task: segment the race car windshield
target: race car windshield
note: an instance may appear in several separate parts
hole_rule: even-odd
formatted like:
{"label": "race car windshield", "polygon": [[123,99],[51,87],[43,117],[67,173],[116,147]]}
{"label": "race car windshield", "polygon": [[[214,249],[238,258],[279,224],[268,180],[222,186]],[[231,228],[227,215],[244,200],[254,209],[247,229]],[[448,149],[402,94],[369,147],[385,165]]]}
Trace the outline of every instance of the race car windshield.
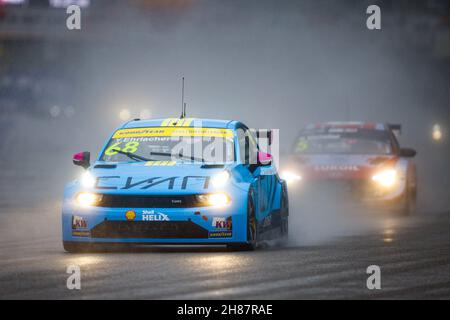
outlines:
{"label": "race car windshield", "polygon": [[325,131],[327,132],[313,131],[303,132],[298,139],[295,146],[295,154],[359,154],[370,155],[374,154],[385,155],[392,154],[393,149],[390,137],[387,132],[379,130],[366,130],[352,130],[340,132],[333,132],[333,130]]}
{"label": "race car windshield", "polygon": [[128,162],[151,161],[175,161],[213,163],[224,163],[234,161],[234,138],[233,131],[229,129],[213,128],[202,128],[151,127],[147,128],[141,128],[121,129],[115,132],[105,149],[99,160],[109,162]]}

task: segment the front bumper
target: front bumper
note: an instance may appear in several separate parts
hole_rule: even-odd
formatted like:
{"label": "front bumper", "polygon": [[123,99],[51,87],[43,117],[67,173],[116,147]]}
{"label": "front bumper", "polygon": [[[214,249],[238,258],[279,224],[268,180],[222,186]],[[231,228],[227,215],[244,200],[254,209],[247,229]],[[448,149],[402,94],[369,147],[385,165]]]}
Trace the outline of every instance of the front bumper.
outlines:
{"label": "front bumper", "polygon": [[62,221],[63,241],[68,242],[150,244],[212,244],[243,243],[247,241],[247,218],[246,205],[231,204],[222,208],[207,207],[187,208],[115,208],[93,207],[83,208],[69,202],[64,203],[62,214]]}
{"label": "front bumper", "polygon": [[294,193],[300,201],[305,202],[315,201],[320,202],[327,201],[352,207],[387,211],[392,210],[398,210],[403,208],[407,190],[405,181],[401,180],[393,187],[389,189],[384,189],[378,188],[369,180],[334,179],[308,180],[305,179],[294,184],[289,185],[289,191]]}

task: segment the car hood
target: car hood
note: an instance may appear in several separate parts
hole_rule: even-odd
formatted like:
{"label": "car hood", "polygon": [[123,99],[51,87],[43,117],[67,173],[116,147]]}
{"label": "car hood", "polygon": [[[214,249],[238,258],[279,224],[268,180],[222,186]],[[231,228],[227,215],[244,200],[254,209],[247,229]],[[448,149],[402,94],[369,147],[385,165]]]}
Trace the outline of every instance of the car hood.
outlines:
{"label": "car hood", "polygon": [[394,166],[398,160],[397,156],[387,155],[306,155],[302,156],[294,156],[290,163],[295,163],[300,169],[303,176],[313,178],[334,178],[338,179],[353,178],[364,178],[371,177],[375,172],[381,168]]}
{"label": "car hood", "polygon": [[136,163],[120,163],[114,164],[108,163],[97,163],[93,165],[90,171],[96,182],[95,190],[101,192],[108,193],[157,194],[163,194],[172,193],[183,194],[202,193],[214,190],[210,182],[212,176],[222,171],[232,169],[232,165],[206,165],[191,163],[159,162],[138,162]]}

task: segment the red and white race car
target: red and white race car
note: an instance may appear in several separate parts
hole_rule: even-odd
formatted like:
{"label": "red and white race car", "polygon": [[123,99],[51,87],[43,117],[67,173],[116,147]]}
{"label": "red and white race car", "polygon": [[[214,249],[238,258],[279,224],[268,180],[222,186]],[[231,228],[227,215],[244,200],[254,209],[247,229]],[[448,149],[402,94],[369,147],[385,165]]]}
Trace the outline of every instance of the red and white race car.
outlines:
{"label": "red and white race car", "polygon": [[400,148],[396,134],[400,132],[401,126],[379,123],[349,122],[330,122],[309,125],[302,130],[295,144],[294,151],[284,166],[280,176],[287,181],[290,189],[298,198],[302,194],[306,195],[308,190],[316,195],[325,194],[342,196],[353,204],[361,204],[391,212],[397,212],[407,215],[415,210],[417,190],[416,167],[412,158],[416,155],[416,151],[412,149]]}

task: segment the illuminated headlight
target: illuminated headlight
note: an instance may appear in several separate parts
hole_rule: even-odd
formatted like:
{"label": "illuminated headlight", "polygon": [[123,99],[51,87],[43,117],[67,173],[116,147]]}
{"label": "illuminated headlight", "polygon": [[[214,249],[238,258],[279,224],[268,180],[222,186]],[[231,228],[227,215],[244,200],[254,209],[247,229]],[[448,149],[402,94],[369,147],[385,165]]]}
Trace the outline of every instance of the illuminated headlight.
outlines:
{"label": "illuminated headlight", "polygon": [[432,136],[434,141],[440,141],[442,139],[443,135],[440,125],[437,124],[433,126]]}
{"label": "illuminated headlight", "polygon": [[206,206],[223,207],[229,204],[231,201],[230,197],[227,194],[223,193],[213,193],[211,194],[199,195],[198,197],[201,203]]}
{"label": "illuminated headlight", "polygon": [[81,175],[80,180],[81,185],[86,188],[90,188],[94,187],[96,181],[95,179],[90,172],[86,171]]}
{"label": "illuminated headlight", "polygon": [[95,205],[99,204],[102,199],[102,195],[94,193],[87,192],[83,192],[76,195],[76,203],[83,207],[95,206]]}
{"label": "illuminated headlight", "polygon": [[302,180],[302,176],[299,175],[294,172],[290,171],[284,171],[280,173],[280,178],[286,181],[288,185],[289,184],[294,183],[299,181]]}
{"label": "illuminated headlight", "polygon": [[217,188],[222,187],[226,185],[230,178],[230,173],[227,171],[223,171],[215,175],[211,178],[211,184],[215,187]]}
{"label": "illuminated headlight", "polygon": [[393,169],[386,169],[384,170],[379,172],[373,176],[372,175],[372,180],[385,187],[390,187],[394,185],[397,181],[398,180],[397,175],[397,171]]}

